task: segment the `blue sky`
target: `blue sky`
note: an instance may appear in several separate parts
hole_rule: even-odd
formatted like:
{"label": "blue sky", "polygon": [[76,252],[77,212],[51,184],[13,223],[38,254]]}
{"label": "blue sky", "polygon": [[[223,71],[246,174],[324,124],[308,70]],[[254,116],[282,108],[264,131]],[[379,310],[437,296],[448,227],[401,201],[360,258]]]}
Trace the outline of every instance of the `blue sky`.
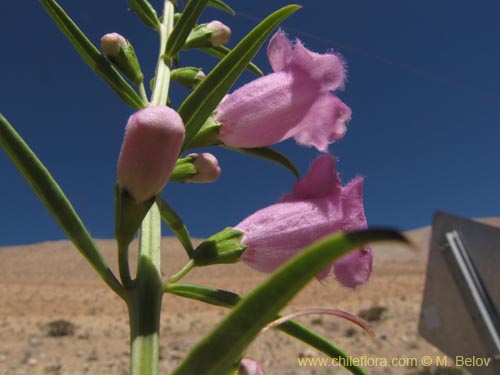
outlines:
{"label": "blue sky", "polygon": [[[433,212],[443,210],[467,217],[500,216],[500,146],[500,42],[499,3],[495,1],[371,1],[306,0],[297,2],[304,7],[282,25],[290,36],[300,38],[312,51],[323,52],[331,48],[343,55],[348,64],[348,80],[345,90],[337,94],[352,108],[353,118],[345,137],[330,147],[330,152],[339,158],[338,169],[345,183],[358,174],[365,176],[365,211],[370,225],[410,229],[430,224]],[[131,111],[80,59],[37,1],[3,1],[0,7],[1,72],[0,109],[42,159],[66,192],[94,237],[109,238],[113,236],[113,188],[116,177],[116,164],[126,121]],[[163,195],[184,219],[194,236],[207,236],[227,226],[235,225],[250,213],[274,202],[291,189],[294,179],[288,172],[272,164],[223,150],[213,149],[223,169],[223,175],[217,183],[209,185],[168,185]],[[0,152],[0,246],[65,238],[63,234],[5,155]],[[107,32],[119,32],[132,41],[148,79],[153,75],[157,50],[157,35],[128,10],[126,0],[78,1],[60,0],[61,4],[95,43]],[[221,20],[233,29],[232,46],[264,16],[289,2],[284,1],[248,2],[227,0],[241,16],[230,17],[219,11],[207,10],[201,21]],[[300,148],[291,140],[276,147],[294,161],[303,175],[318,153],[314,150]],[[209,69],[216,60],[194,51],[180,61]],[[171,90],[174,105],[178,106],[187,92],[174,85]],[[268,74],[270,70],[265,54],[260,52],[255,62]],[[254,78],[246,73],[237,86]],[[153,0],[158,10],[161,2]]]}

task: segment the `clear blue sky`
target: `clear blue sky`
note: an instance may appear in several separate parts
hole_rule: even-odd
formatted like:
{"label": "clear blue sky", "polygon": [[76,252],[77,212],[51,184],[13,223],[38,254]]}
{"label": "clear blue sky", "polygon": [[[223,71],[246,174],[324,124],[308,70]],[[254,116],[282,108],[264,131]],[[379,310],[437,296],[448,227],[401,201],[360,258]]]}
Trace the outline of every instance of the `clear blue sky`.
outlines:
{"label": "clear blue sky", "polygon": [[[309,49],[320,52],[333,48],[342,54],[348,63],[349,77],[346,87],[339,95],[354,111],[346,137],[329,148],[340,160],[338,168],[345,183],[358,174],[365,176],[365,209],[370,225],[410,229],[430,224],[433,212],[443,210],[468,217],[500,216],[500,42],[499,1],[430,0],[412,1],[395,0],[373,1],[304,0],[296,2],[304,6],[282,26],[290,35],[299,37]],[[126,120],[132,112],[80,59],[37,1],[3,1],[0,7],[1,72],[0,109],[38,154],[65,190],[94,237],[109,238],[113,236],[113,188],[116,176],[116,164]],[[290,190],[294,180],[288,172],[275,165],[219,149],[213,149],[223,169],[223,175],[217,183],[210,185],[168,185],[163,195],[184,219],[194,236],[207,236],[227,226],[234,225],[250,213],[273,202]],[[0,245],[18,244],[65,238],[62,233],[3,152],[0,152]],[[96,44],[103,33],[120,32],[133,42],[148,79],[153,75],[157,50],[157,35],[128,10],[126,0],[77,1],[61,0],[61,4]],[[233,18],[215,10],[206,11],[201,21],[220,19],[233,29],[232,46],[264,16],[289,2],[282,1],[226,1],[241,14]],[[314,149],[301,149],[290,140],[277,148],[288,154],[304,174],[317,153]],[[209,68],[216,60],[199,53],[190,53],[183,62]],[[172,90],[174,105],[180,103],[186,91],[175,86]],[[261,52],[256,61],[266,73],[271,72],[265,54]],[[254,77],[245,74],[239,84]],[[161,2],[152,0],[159,11]]]}

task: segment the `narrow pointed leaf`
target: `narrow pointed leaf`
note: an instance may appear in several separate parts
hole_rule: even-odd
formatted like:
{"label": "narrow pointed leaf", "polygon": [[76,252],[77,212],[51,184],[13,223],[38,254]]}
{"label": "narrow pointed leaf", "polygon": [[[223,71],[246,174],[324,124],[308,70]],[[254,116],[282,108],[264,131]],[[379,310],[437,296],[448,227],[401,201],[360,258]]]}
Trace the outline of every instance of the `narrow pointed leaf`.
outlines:
{"label": "narrow pointed leaf", "polygon": [[174,370],[173,375],[185,375],[202,373],[208,375],[223,375],[227,373],[264,326],[271,322],[285,305],[313,278],[323,270],[326,266],[350,251],[361,247],[369,242],[392,240],[406,242],[403,236],[397,232],[386,230],[367,230],[348,233],[340,233],[328,236],[307,248],[275,271],[267,281],[262,284],[241,301],[233,310],[212,332],[196,345],[176,370]]}
{"label": "narrow pointed leaf", "polygon": [[180,18],[177,22],[171,34],[168,39],[165,52],[166,58],[171,58],[181,50],[186,40],[194,26],[196,25],[199,17],[207,5],[208,0],[190,0],[186,6]]}
{"label": "narrow pointed leaf", "polygon": [[254,148],[242,149],[244,148],[235,148],[227,146],[224,146],[225,148],[245,154],[253,156],[273,162],[280,165],[284,167],[293,173],[296,178],[299,179],[300,175],[295,165],[283,154],[279,152],[268,147]]}
{"label": "narrow pointed leaf", "polygon": [[[279,330],[305,343],[332,358],[343,358],[345,363],[351,364],[345,368],[355,375],[367,375],[360,367],[354,365],[352,360],[350,360],[350,356],[331,344],[329,341],[297,322],[291,320],[276,327]],[[167,292],[186,298],[196,300],[210,304],[230,308],[234,307],[243,298],[235,293],[215,288],[208,287],[190,284],[174,284],[167,287]]]}
{"label": "narrow pointed leaf", "polygon": [[209,0],[208,3],[208,5],[218,9],[226,12],[234,16],[235,14],[234,10],[221,0]]}
{"label": "narrow pointed leaf", "polygon": [[224,58],[221,60],[207,76],[185,100],[179,109],[179,113],[183,119],[186,127],[186,134],[183,150],[187,147],[193,138],[247,66],[254,57],[264,42],[272,32],[281,22],[300,8],[298,5],[289,5],[271,14],[258,25],[238,43],[236,47]]}
{"label": "narrow pointed leaf", "polygon": [[155,10],[151,4],[146,0],[129,0],[130,9],[136,13],[144,23],[155,30],[159,30],[160,24]]}
{"label": "narrow pointed leaf", "polygon": [[[201,50],[209,54],[218,58],[223,58],[228,54],[229,54],[231,50],[230,49],[226,47],[221,45],[222,46],[209,47],[201,48]],[[264,74],[260,68],[253,63],[251,62],[247,65],[246,69],[260,77],[264,75]]]}
{"label": "narrow pointed leaf", "polygon": [[159,198],[157,201],[158,208],[159,208],[162,220],[166,223],[178,239],[186,251],[189,258],[192,258],[194,253],[194,249],[189,232],[187,228],[180,217],[167,202]]}
{"label": "narrow pointed leaf", "polygon": [[135,109],[141,109],[146,105],[137,93],[126,81],[121,75],[90,41],[69,16],[65,12],[55,0],[40,0],[42,5],[79,54],[86,64],[110,86],[126,104]]}
{"label": "narrow pointed leaf", "polygon": [[123,296],[123,290],[96,246],[90,235],[62,190],[45,167],[4,116],[0,114],[0,145],[37,195],[75,246],[88,261],[106,283],[119,295]]}

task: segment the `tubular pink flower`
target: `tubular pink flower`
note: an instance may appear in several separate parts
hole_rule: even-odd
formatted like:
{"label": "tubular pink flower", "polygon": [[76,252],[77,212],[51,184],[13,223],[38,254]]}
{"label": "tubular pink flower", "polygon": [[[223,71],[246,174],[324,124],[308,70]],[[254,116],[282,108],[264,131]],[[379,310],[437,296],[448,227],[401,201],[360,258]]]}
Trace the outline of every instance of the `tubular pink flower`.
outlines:
{"label": "tubular pink flower", "polygon": [[268,57],[274,73],[250,82],[226,97],[218,106],[215,120],[223,124],[219,134],[219,139],[228,146],[246,148],[267,146],[292,137],[301,145],[314,147],[323,152],[327,151],[328,145],[344,135],[347,123],[351,117],[351,109],[330,92],[344,85],[345,71],[343,61],[332,52],[318,54],[310,51],[298,40],[293,44],[288,40],[284,32],[279,31],[272,38],[267,49]]}
{"label": "tubular pink flower", "polygon": [[[362,178],[356,178],[343,188],[335,168],[335,159],[328,154],[317,158],[306,176],[296,183],[291,194],[287,195],[277,203],[256,212],[237,225],[235,229],[245,232],[241,242],[248,246],[242,257],[242,261],[253,268],[265,272],[273,271],[304,248],[323,237],[338,231],[361,229],[367,227],[362,198]],[[345,286],[353,288],[368,281],[372,267],[372,256],[370,247],[366,247],[352,252],[337,260],[333,266],[337,280]],[[323,280],[330,273],[332,265],[317,275],[318,280]]]}
{"label": "tubular pink flower", "polygon": [[155,106],[146,108],[135,113],[130,117],[126,126],[124,139],[121,150],[118,163],[118,183],[120,187],[128,191],[138,204],[160,193],[170,177],[181,149],[184,138],[184,123],[176,111],[166,106]]}

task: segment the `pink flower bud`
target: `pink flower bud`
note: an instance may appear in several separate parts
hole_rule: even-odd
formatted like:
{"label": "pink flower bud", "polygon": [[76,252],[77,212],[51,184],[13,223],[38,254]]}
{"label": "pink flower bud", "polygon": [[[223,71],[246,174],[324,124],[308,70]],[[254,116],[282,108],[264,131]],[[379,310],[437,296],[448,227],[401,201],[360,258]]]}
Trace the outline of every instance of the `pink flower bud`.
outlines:
{"label": "pink flower bud", "polygon": [[320,151],[327,152],[328,145],[344,135],[346,126],[351,117],[351,109],[330,92],[342,86],[345,79],[345,71],[342,59],[332,52],[320,54],[307,50],[299,40],[292,44],[286,37],[285,33],[281,31],[273,36],[267,49],[268,57],[274,73],[257,79],[236,90],[220,103],[216,111],[215,120],[223,124],[219,134],[220,140],[228,146],[243,148],[264,147],[293,137],[300,145],[316,147]]}
{"label": "pink flower bud", "polygon": [[[242,243],[248,246],[242,257],[243,262],[260,271],[271,272],[303,249],[325,236],[340,231],[360,229],[367,227],[362,198],[362,178],[356,178],[346,186],[342,186],[335,168],[335,161],[329,154],[317,158],[306,176],[295,184],[292,193],[286,196],[277,203],[262,209],[249,216],[234,228],[244,233]],[[353,288],[367,282],[372,270],[372,255],[369,246],[349,253],[336,261],[333,266],[338,281],[345,286]],[[330,273],[332,265],[316,276],[320,281]]]}
{"label": "pink flower bud", "polygon": [[128,121],[118,163],[118,183],[120,187],[128,191],[137,203],[141,203],[154,196],[159,194],[168,181],[174,167],[182,146],[185,131],[183,121],[176,111],[166,106],[147,107],[133,114]]}
{"label": "pink flower bud", "polygon": [[219,177],[221,172],[221,168],[219,166],[218,161],[215,156],[209,153],[200,153],[198,154],[195,153],[187,155],[195,160],[192,163],[198,173],[196,175],[189,179],[189,182],[207,183],[216,181]]}
{"label": "pink flower bud", "polygon": [[121,35],[117,33],[110,33],[105,35],[101,38],[100,43],[101,49],[105,55],[112,57],[118,57],[121,49],[125,50],[127,48],[128,44],[125,38]]}
{"label": "pink flower bud", "polygon": [[264,375],[264,373],[258,362],[248,359],[244,358],[246,359],[241,360],[238,375]]}
{"label": "pink flower bud", "polygon": [[229,27],[219,21],[212,21],[206,25],[206,30],[211,33],[210,39],[209,39],[212,46],[218,46],[226,44],[229,40],[231,36],[231,31]]}

